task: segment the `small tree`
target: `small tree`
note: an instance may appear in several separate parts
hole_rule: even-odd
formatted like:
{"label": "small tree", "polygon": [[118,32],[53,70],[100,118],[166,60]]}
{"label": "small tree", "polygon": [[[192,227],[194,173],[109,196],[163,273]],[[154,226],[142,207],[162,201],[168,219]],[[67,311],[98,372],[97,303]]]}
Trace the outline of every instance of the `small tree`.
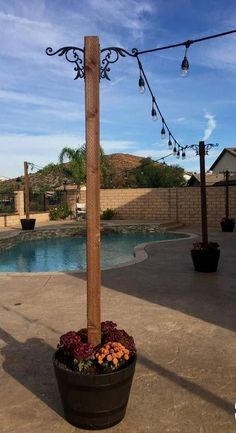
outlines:
{"label": "small tree", "polygon": [[154,161],[150,157],[140,160],[140,166],[134,169],[133,172],[136,178],[137,186],[146,188],[169,187],[179,187],[185,185],[184,173],[184,169],[178,166],[169,166],[164,164],[160,164]]}
{"label": "small tree", "polygon": [[[69,162],[68,167],[64,168],[64,172],[70,176],[79,187],[86,183],[86,144],[85,144],[76,149],[73,149],[69,147],[64,147],[61,152],[59,156],[59,160],[60,164],[64,163],[66,158]],[[104,152],[100,146],[100,154],[101,176],[102,177],[101,182],[106,177],[107,173],[107,165]]]}

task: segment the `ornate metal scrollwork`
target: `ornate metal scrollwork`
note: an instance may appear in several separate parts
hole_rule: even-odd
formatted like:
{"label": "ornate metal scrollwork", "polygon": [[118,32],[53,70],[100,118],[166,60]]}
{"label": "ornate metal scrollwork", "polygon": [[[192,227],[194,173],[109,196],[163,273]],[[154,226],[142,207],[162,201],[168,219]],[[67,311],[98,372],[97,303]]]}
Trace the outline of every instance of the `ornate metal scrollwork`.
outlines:
{"label": "ornate metal scrollwork", "polygon": [[101,54],[105,52],[106,52],[106,54],[104,58],[103,58],[101,62],[100,73],[100,77],[105,79],[110,80],[109,75],[108,75],[110,71],[110,66],[108,65],[115,63],[119,60],[120,56],[124,57],[128,56],[135,57],[137,56],[138,50],[134,48],[132,49],[131,53],[127,51],[122,48],[116,47],[109,47],[101,50]]}
{"label": "ornate metal scrollwork", "polygon": [[75,80],[79,78],[84,78],[84,60],[80,57],[80,53],[84,54],[84,50],[80,48],[76,47],[72,47],[70,46],[68,47],[63,47],[53,52],[53,50],[50,46],[46,50],[46,54],[50,56],[59,55],[57,56],[62,56],[64,55],[67,61],[75,64],[74,70],[76,73],[76,75],[74,79]]}
{"label": "ornate metal scrollwork", "polygon": [[[55,51],[50,47],[46,48],[46,53],[48,56],[52,56],[56,55],[61,56],[65,56],[66,60],[71,63],[75,64],[74,70],[76,73],[75,80],[79,78],[84,78],[85,74],[84,65],[84,59],[80,57],[80,53],[84,54],[84,50],[78,47],[67,46],[69,47],[63,47]],[[100,74],[100,78],[103,78],[109,80],[110,64],[116,63],[120,57],[124,57],[128,56],[133,57],[137,57],[139,51],[134,47],[131,52],[129,52],[119,47],[109,47],[101,50],[101,54],[105,53],[105,57],[101,61]]]}

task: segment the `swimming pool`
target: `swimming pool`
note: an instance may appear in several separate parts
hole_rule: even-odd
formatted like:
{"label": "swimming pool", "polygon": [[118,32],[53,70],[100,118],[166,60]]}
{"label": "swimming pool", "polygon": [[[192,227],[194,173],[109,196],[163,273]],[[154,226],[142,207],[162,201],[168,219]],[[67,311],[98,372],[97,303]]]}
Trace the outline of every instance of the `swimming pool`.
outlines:
{"label": "swimming pool", "polygon": [[[48,239],[44,239],[29,241],[23,241],[19,243],[11,248],[0,253],[0,272],[49,272],[86,270],[86,236],[71,237]],[[179,239],[187,236],[186,235],[177,233],[151,233],[146,232],[142,233],[112,233],[101,236],[101,268],[112,267],[131,260],[134,255],[134,247],[142,243],[162,240]]]}

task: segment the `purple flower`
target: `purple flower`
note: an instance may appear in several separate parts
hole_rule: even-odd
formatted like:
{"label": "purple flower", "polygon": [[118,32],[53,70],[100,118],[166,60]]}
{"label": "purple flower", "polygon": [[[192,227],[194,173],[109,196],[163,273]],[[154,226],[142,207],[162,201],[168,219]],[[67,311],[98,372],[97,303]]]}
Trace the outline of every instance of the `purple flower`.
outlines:
{"label": "purple flower", "polygon": [[71,351],[71,349],[81,342],[81,339],[77,332],[73,331],[70,331],[65,334],[63,334],[60,338],[59,345],[58,343],[58,348],[63,348],[66,350]]}
{"label": "purple flower", "polygon": [[106,321],[101,323],[101,333],[104,334],[105,334],[113,330],[117,327],[117,324],[112,321]]}
{"label": "purple flower", "polygon": [[73,357],[79,361],[86,360],[93,357],[95,350],[94,352],[94,348],[91,344],[87,343],[84,343],[80,342],[75,348],[74,346],[72,353]]}
{"label": "purple flower", "polygon": [[114,342],[118,342],[122,344],[125,348],[129,350],[130,358],[136,351],[135,345],[133,337],[128,335],[124,330],[114,329],[112,329],[103,335],[103,343]]}

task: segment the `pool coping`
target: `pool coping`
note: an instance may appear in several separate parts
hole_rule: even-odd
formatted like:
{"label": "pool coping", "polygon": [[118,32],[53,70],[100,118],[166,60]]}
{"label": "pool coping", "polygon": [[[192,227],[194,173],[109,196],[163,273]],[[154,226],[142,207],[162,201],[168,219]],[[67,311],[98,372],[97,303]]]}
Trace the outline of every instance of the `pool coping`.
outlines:
{"label": "pool coping", "polygon": [[[165,233],[181,234],[188,235],[184,238],[170,239],[160,240],[143,243],[139,244],[134,247],[134,259],[108,267],[102,268],[100,272],[131,266],[144,261],[148,259],[148,254],[145,247],[152,245],[167,242],[184,241],[198,237],[197,234],[181,231],[172,231],[168,232],[166,229]],[[62,274],[85,274],[88,272],[85,270],[74,270],[72,271],[59,271],[37,272],[0,272],[0,277],[3,276],[48,276]]]}

